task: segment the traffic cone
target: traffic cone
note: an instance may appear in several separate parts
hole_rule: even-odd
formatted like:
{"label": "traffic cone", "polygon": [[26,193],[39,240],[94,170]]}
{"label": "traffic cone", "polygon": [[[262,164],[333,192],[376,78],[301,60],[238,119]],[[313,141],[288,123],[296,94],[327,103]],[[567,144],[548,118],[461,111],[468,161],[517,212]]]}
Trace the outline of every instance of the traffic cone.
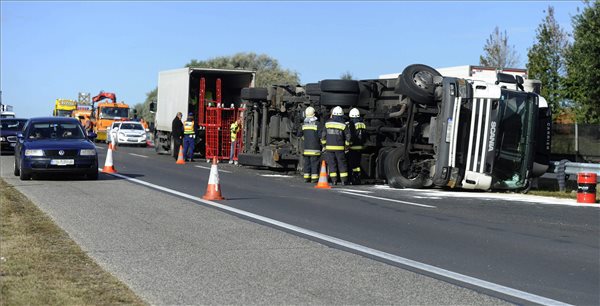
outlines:
{"label": "traffic cone", "polygon": [[206,192],[202,199],[211,200],[224,200],[221,194],[218,172],[217,159],[218,158],[214,157],[210,172],[209,179]]}
{"label": "traffic cone", "polygon": [[184,158],[183,155],[183,148],[181,144],[180,147],[177,162],[176,160],[176,164],[185,164]]}
{"label": "traffic cone", "polygon": [[331,187],[328,182],[327,170],[326,169],[326,163],[324,159],[322,162],[322,166],[321,168],[318,182],[315,188],[326,189],[331,189]]}
{"label": "traffic cone", "polygon": [[109,144],[107,152],[106,160],[105,161],[105,165],[102,171],[102,172],[107,173],[117,173],[117,172],[113,165],[112,150],[113,152],[112,146]]}
{"label": "traffic cone", "polygon": [[113,151],[116,151],[117,149],[116,142],[114,138],[115,137],[111,137],[111,141],[109,145],[110,145]]}

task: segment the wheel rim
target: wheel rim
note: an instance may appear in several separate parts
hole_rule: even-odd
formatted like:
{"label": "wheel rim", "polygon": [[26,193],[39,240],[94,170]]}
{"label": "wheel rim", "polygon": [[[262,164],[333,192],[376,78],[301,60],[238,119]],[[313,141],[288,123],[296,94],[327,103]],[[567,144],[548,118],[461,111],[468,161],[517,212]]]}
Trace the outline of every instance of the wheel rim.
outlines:
{"label": "wheel rim", "polygon": [[433,82],[433,74],[427,71],[420,71],[414,74],[412,79],[415,85],[424,90],[428,90]]}

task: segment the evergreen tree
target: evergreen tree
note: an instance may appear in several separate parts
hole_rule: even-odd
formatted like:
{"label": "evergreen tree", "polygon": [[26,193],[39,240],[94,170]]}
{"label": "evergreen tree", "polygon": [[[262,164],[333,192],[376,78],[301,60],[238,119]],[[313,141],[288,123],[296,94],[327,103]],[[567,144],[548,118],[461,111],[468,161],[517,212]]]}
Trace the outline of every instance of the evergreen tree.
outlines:
{"label": "evergreen tree", "polygon": [[484,48],[484,55],[480,56],[480,65],[489,67],[502,68],[515,67],[519,62],[519,57],[514,47],[508,44],[508,37],[506,31],[502,34],[497,26],[494,31],[486,41]]}
{"label": "evergreen tree", "polygon": [[578,122],[583,123],[600,123],[600,2],[596,1],[590,2],[585,1],[585,7],[581,13],[572,17],[572,22],[574,30],[573,36],[574,40],[573,44],[568,50],[566,54],[566,60],[567,76],[565,82],[565,96],[573,101],[576,107],[576,114]]}
{"label": "evergreen tree", "polygon": [[348,71],[346,72],[341,75],[340,74],[340,79],[345,80],[353,80],[354,78],[352,74]]}
{"label": "evergreen tree", "polygon": [[537,42],[528,50],[528,61],[527,66],[529,78],[541,80],[542,84],[541,95],[547,100],[555,116],[559,115],[560,103],[562,99],[562,80],[566,71],[564,60],[564,54],[568,46],[568,40],[566,32],[561,29],[554,16],[554,8],[549,5],[546,17],[538,27],[536,34],[536,38]]}

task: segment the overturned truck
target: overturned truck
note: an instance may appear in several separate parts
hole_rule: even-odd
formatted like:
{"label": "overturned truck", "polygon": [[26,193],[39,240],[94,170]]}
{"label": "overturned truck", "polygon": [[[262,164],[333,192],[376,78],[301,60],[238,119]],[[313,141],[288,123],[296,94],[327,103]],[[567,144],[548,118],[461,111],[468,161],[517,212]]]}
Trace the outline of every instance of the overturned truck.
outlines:
{"label": "overturned truck", "polygon": [[305,107],[311,106],[315,108],[321,124],[326,121],[332,107],[341,106],[347,114],[353,106],[359,109],[367,127],[368,139],[360,161],[364,179],[385,180],[390,187],[405,188],[441,187],[445,188],[527,190],[532,179],[545,173],[549,165],[551,113],[535,82],[499,72],[495,82],[443,76],[430,66],[409,65],[397,78],[362,80],[324,80],[302,86],[273,86],[269,88],[244,88],[240,96],[247,101],[243,135],[245,146],[239,156],[240,163],[246,165],[301,169],[302,140],[295,135],[301,127]]}

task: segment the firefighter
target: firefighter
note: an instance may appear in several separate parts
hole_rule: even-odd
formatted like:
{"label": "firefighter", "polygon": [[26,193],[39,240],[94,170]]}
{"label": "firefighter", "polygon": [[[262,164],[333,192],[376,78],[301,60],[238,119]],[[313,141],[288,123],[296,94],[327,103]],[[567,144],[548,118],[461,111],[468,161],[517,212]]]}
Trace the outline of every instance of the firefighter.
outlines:
{"label": "firefighter", "polygon": [[298,136],[302,138],[303,142],[303,177],[307,183],[317,183],[319,176],[319,161],[321,153],[321,145],[319,141],[320,140],[321,130],[318,119],[315,115],[315,108],[308,106],[305,111],[305,118],[301,129],[298,133]]}
{"label": "firefighter", "polygon": [[349,124],[351,133],[351,145],[349,149],[348,155],[348,159],[349,167],[351,171],[352,175],[351,180],[353,185],[359,185],[360,183],[361,170],[360,165],[362,151],[366,140],[366,134],[365,132],[366,126],[360,117],[360,111],[356,108],[352,108],[349,114],[350,120]]}
{"label": "firefighter", "polygon": [[195,135],[194,120],[193,113],[189,113],[187,119],[183,124],[183,132],[184,136],[183,147],[184,151],[183,153],[185,161],[189,161],[194,162],[193,156],[194,152],[195,144]]}
{"label": "firefighter", "polygon": [[[345,124],[343,116],[344,115],[342,107],[336,106],[332,110],[330,119],[325,123],[325,127],[322,132],[321,141],[325,148],[326,158],[329,168],[329,174],[335,186],[341,180],[342,185],[347,185],[348,181],[348,173],[345,152],[350,145],[350,139],[351,137],[349,127]],[[338,169],[339,171],[339,180],[338,177]]]}
{"label": "firefighter", "polygon": [[239,132],[241,128],[241,119],[238,118],[238,119],[231,124],[230,128],[230,132],[231,142],[230,151],[229,164],[233,164],[238,165],[238,161],[236,159],[234,162],[234,157],[235,149],[237,141],[237,135]]}

